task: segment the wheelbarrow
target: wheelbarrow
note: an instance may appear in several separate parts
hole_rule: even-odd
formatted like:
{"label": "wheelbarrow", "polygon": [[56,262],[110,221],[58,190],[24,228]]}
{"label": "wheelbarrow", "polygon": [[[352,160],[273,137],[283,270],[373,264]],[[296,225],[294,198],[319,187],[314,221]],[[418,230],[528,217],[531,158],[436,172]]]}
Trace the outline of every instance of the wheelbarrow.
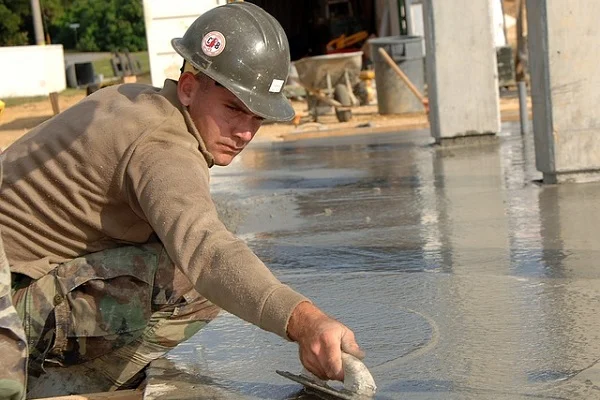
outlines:
{"label": "wheelbarrow", "polygon": [[317,123],[319,114],[325,114],[328,110],[323,110],[323,103],[327,109],[334,107],[338,121],[343,122],[350,120],[352,116],[351,107],[361,104],[353,92],[353,87],[360,82],[360,72],[362,68],[362,50],[353,52],[338,53],[308,57],[303,58],[294,62],[298,75],[298,80],[308,93],[307,100],[309,111]]}

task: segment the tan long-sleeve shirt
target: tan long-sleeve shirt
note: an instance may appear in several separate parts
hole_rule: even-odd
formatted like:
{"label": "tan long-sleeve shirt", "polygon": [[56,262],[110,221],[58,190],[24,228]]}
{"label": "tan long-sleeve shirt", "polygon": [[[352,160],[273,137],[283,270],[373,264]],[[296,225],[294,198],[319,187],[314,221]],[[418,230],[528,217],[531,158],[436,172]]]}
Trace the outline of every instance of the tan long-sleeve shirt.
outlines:
{"label": "tan long-sleeve shirt", "polygon": [[213,161],[187,111],[178,101],[175,81],[166,80],[163,90],[139,84],[128,84],[104,88],[34,129],[12,145],[3,153],[5,182],[0,189],[0,226],[12,271],[38,278],[49,272],[58,264],[89,253],[124,245],[145,243],[155,231],[174,263],[184,271],[199,293],[224,309],[264,329],[286,338],[286,326],[292,311],[305,298],[277,280],[268,269],[243,242],[230,233],[219,220],[209,192],[209,170]]}

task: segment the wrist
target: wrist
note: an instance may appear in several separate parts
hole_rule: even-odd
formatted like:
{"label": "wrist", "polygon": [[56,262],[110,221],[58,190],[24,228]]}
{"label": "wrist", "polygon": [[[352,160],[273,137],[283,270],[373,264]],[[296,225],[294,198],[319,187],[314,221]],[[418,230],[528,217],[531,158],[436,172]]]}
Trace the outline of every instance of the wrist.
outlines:
{"label": "wrist", "polygon": [[325,314],[310,302],[306,301],[298,304],[293,310],[288,322],[287,331],[288,338],[293,341],[298,342],[301,337],[303,337],[306,329],[310,329],[314,325],[313,322],[319,319],[328,318]]}

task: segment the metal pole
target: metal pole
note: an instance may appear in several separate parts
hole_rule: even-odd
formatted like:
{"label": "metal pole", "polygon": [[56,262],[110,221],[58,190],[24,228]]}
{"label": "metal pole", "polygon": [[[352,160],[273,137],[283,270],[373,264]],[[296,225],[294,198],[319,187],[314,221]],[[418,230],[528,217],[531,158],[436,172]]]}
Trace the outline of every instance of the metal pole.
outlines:
{"label": "metal pole", "polygon": [[31,5],[33,21],[35,36],[36,45],[45,45],[43,25],[42,21],[41,10],[39,0],[31,0]]}
{"label": "metal pole", "polygon": [[519,81],[518,83],[519,105],[519,109],[521,130],[521,134],[525,134],[528,129],[528,119],[527,96],[527,87],[525,81]]}

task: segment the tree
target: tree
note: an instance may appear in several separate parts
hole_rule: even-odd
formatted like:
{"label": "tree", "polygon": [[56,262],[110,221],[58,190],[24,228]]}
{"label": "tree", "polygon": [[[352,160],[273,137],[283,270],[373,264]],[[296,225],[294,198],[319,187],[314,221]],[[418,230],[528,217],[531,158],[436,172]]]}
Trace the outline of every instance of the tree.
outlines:
{"label": "tree", "polygon": [[60,30],[55,25],[55,21],[57,21],[63,17],[66,9],[70,7],[72,0],[39,0],[41,8],[44,25],[45,34],[46,38],[49,43],[57,43],[55,38]]}
{"label": "tree", "polygon": [[[67,49],[76,49],[82,51],[115,51],[126,48],[132,51],[146,50],[146,42],[142,0],[40,0],[45,31],[51,42],[61,44]],[[0,46],[8,46],[33,44],[34,36],[30,0],[0,0]],[[76,32],[70,26],[74,23],[80,24]]]}
{"label": "tree", "polygon": [[[146,50],[146,42],[142,0],[73,0],[70,6],[63,15],[56,19],[55,24],[57,31],[57,41],[69,48],[75,48],[81,51],[115,51],[126,48],[132,51]],[[80,24],[77,30],[77,43],[75,43],[75,32],[69,26],[74,23]]]}
{"label": "tree", "polygon": [[29,0],[0,0],[0,46],[13,46],[29,44],[29,33],[27,28],[27,24],[31,25],[30,18],[31,13]]}

